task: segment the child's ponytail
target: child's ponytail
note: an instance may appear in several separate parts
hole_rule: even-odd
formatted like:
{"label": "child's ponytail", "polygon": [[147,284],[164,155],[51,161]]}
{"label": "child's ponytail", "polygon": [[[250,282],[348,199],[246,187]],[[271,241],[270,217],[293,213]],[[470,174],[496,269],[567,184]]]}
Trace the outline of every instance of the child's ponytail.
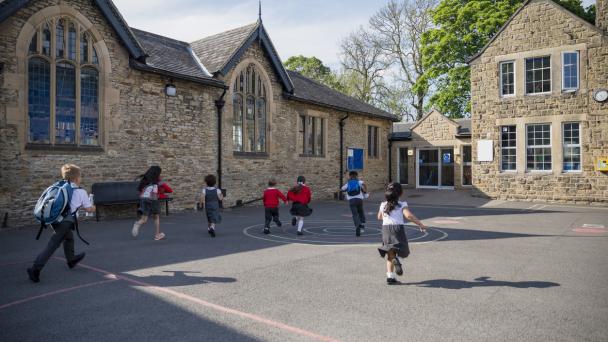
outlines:
{"label": "child's ponytail", "polygon": [[141,191],[147,186],[151,184],[157,184],[160,180],[161,168],[158,166],[151,166],[146,172],[145,174],[138,176],[141,178],[139,183],[138,190]]}
{"label": "child's ponytail", "polygon": [[384,212],[388,215],[393,210],[400,206],[399,203],[399,199],[403,192],[402,188],[400,183],[394,182],[395,183],[390,183],[387,187],[385,194],[385,198],[387,202]]}

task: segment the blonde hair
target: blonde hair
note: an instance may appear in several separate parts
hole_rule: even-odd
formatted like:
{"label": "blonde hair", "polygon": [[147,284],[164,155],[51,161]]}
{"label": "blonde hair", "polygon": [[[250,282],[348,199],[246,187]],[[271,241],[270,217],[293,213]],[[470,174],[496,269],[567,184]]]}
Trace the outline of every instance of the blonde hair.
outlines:
{"label": "blonde hair", "polygon": [[66,164],[61,167],[61,174],[62,178],[72,182],[79,178],[81,175],[81,169],[77,166],[73,164]]}

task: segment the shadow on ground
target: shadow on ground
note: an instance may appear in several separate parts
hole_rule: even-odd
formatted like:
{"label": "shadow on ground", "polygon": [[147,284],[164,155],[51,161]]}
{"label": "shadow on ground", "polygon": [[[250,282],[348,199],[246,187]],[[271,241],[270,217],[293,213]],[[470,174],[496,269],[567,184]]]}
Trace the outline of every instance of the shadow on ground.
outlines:
{"label": "shadow on ground", "polygon": [[560,286],[558,283],[542,281],[524,281],[516,282],[495,280],[491,280],[490,277],[479,277],[472,281],[448,279],[437,279],[411,283],[402,283],[402,285],[416,285],[419,287],[432,288],[453,289],[457,290],[462,289],[468,289],[476,287],[500,287],[525,288],[546,288]]}

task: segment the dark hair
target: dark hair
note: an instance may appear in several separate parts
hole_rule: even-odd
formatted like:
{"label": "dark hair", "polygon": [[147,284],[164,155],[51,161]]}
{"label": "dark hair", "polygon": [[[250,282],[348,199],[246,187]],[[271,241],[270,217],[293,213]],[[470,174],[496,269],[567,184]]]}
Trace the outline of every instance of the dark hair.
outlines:
{"label": "dark hair", "polygon": [[401,184],[396,182],[388,184],[385,194],[385,198],[387,202],[384,212],[388,214],[393,210],[399,207],[399,199],[402,195],[403,191]]}
{"label": "dark hair", "polygon": [[157,184],[160,180],[160,176],[162,169],[158,166],[151,166],[145,173],[139,176],[140,180],[140,182],[138,186],[138,190],[141,191],[147,186],[151,184]]}
{"label": "dark hair", "polygon": [[276,179],[273,177],[271,177],[268,181],[268,186],[275,186],[277,183]]}
{"label": "dark hair", "polygon": [[210,174],[203,179],[208,187],[211,187],[216,185],[216,181],[217,181],[215,176]]}
{"label": "dark hair", "polygon": [[301,185],[305,183],[305,177],[303,176],[298,176],[297,179],[297,184],[290,189],[289,191],[295,194],[298,194],[302,189],[303,185]]}
{"label": "dark hair", "polygon": [[356,171],[350,171],[349,173],[349,177],[352,179],[354,179],[358,177],[358,172]]}

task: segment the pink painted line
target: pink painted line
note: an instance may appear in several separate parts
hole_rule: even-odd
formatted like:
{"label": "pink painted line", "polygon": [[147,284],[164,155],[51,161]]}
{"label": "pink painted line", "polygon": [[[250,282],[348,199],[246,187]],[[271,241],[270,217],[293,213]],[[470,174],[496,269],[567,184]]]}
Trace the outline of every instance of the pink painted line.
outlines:
{"label": "pink painted line", "polygon": [[71,287],[49,292],[39,295],[26,298],[16,301],[1,305],[0,310],[16,305],[43,298],[63,293],[83,288],[99,285],[118,280],[119,279],[108,279],[106,280],[98,281]]}
{"label": "pink painted line", "polygon": [[119,279],[141,286],[147,287],[163,293],[213,309],[222,312],[258,322],[269,326],[320,341],[329,342],[340,342],[339,340],[329,337],[316,334],[312,332],[253,314],[226,307],[216,304],[188,295],[170,289],[157,286],[138,280],[115,274],[105,270],[81,263],[79,263],[78,266],[97,272],[104,274],[109,277]]}
{"label": "pink painted line", "polygon": [[601,228],[576,228],[572,230],[580,233],[594,233],[599,234],[608,233],[608,230]]}

